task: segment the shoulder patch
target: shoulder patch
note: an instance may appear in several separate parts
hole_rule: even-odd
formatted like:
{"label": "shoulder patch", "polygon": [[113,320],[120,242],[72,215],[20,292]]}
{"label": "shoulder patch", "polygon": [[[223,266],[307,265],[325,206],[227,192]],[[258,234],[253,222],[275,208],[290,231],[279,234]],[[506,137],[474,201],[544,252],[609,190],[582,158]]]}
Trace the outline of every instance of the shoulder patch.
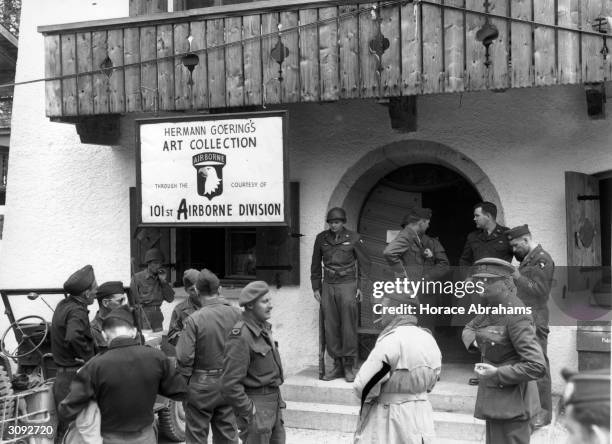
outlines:
{"label": "shoulder patch", "polygon": [[540,261],[539,260],[538,265],[540,268],[544,268],[546,266],[546,262],[544,261]]}
{"label": "shoulder patch", "polygon": [[244,322],[245,321],[241,320],[237,322],[231,330],[229,336],[240,336],[242,328],[244,324]]}

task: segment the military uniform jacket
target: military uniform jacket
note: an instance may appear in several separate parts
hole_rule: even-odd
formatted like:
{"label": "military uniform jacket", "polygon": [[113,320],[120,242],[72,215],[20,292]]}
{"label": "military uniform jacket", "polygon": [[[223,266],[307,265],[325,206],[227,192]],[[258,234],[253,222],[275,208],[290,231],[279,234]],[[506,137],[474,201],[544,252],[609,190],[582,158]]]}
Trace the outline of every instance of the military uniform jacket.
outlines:
{"label": "military uniform jacket", "polygon": [[358,233],[343,228],[337,234],[328,229],[317,235],[313,251],[311,267],[311,283],[314,291],[320,290],[322,278],[328,283],[338,283],[351,282],[358,279],[358,285],[366,279],[369,273],[371,262]]}
{"label": "military uniform jacket", "polygon": [[180,332],[184,329],[184,321],[192,314],[200,308],[189,296],[186,300],[175,306],[172,312],[168,332],[168,340],[176,346]]}
{"label": "military uniform jacket", "polygon": [[102,334],[102,326],[105,316],[101,315],[100,309],[96,314],[94,318],[91,322],[91,329],[96,351],[98,352],[103,351],[107,349],[107,342]]}
{"label": "military uniform jacket", "polygon": [[[388,244],[383,253],[387,261],[395,273],[396,277],[401,276],[414,280],[418,280],[422,278],[426,280],[435,280],[440,278],[446,274],[450,268],[448,258],[442,245],[437,239],[428,236],[424,234],[420,236],[413,230],[409,227],[405,227],[396,237],[395,239]],[[425,256],[425,252],[428,248],[432,253],[434,257],[429,258]]]}
{"label": "military uniform jacket", "polygon": [[94,354],[94,344],[88,315],[87,304],[75,296],[71,296],[58,302],[52,318],[51,333],[51,343],[53,358],[56,364],[65,367],[78,366],[89,360]]}
{"label": "military uniform jacket", "polygon": [[474,261],[487,257],[499,258],[509,262],[512,262],[513,253],[505,232],[509,230],[508,228],[497,224],[490,235],[484,230],[476,230],[468,234],[466,242],[461,256],[459,261],[459,265],[464,267],[473,265]]}
{"label": "military uniform jacket", "polygon": [[520,277],[514,281],[517,288],[517,294],[524,304],[533,308],[533,313],[535,324],[539,326],[548,326],[549,316],[547,303],[552,284],[554,269],[554,263],[550,255],[539,245],[528,253],[519,266]]}
{"label": "military uniform jacket", "polygon": [[169,359],[159,350],[150,347],[139,345],[135,338],[119,337],[113,340],[104,354],[97,355],[78,371],[71,385],[70,393],[59,406],[59,415],[67,421],[73,420],[92,400],[97,402],[101,415],[101,432],[136,432],[154,423],[153,407],[158,393],[176,400],[183,400],[187,392],[185,379],[175,371]]}
{"label": "military uniform jacket", "polygon": [[251,402],[247,394],[247,390],[265,387],[270,388],[280,387],[283,382],[283,372],[280,357],[277,346],[271,335],[271,326],[268,322],[258,323],[249,312],[244,312],[242,318],[231,331],[225,345],[225,356],[223,368],[222,387],[222,393],[227,402],[232,405],[237,416],[245,417],[251,412]]}
{"label": "military uniform jacket", "polygon": [[167,281],[161,281],[158,276],[151,275],[147,269],[146,269],[134,274],[130,287],[132,294],[136,302],[138,302],[145,306],[161,306],[163,301],[172,302],[174,299],[175,292]]}
{"label": "military uniform jacket", "polygon": [[[486,379],[481,377],[479,383],[474,416],[479,419],[492,420],[527,420],[536,414],[540,408],[539,397],[535,380],[544,376],[546,368],[545,358],[536,338],[532,319],[530,315],[514,314],[490,315],[478,315],[465,326],[461,337],[467,349],[473,350],[472,344],[475,339],[484,361],[498,367],[497,375]],[[512,295],[503,305],[507,307],[524,307],[521,301]]]}
{"label": "military uniform jacket", "polygon": [[201,308],[186,319],[184,328],[179,338],[176,350],[179,372],[185,375],[191,375],[193,370],[219,370],[223,368],[225,342],[231,329],[241,318],[241,310],[233,306],[225,299],[221,297],[215,297],[207,299]]}

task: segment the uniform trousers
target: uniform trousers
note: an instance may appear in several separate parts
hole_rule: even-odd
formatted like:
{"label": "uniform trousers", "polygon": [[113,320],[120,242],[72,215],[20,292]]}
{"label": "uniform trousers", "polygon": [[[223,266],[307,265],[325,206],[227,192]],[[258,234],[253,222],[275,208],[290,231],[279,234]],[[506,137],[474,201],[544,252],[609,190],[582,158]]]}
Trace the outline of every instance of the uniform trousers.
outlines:
{"label": "uniform trousers", "polygon": [[185,403],[186,427],[186,444],[198,444],[208,442],[209,429],[212,428],[213,444],[237,444],[238,440],[234,414],[231,406],[224,403],[221,394],[221,375],[209,375],[200,373],[196,370],[190,379],[188,389],[188,397]]}
{"label": "uniform trousers", "polygon": [[536,337],[542,349],[546,363],[546,374],[541,378],[536,381],[539,395],[541,408],[546,411],[545,413],[550,420],[552,413],[552,406],[551,383],[550,369],[549,360],[547,354],[547,340],[549,332],[549,328],[544,325],[536,325]]}
{"label": "uniform trousers", "polygon": [[246,437],[241,436],[244,444],[285,444],[286,438],[284,423],[281,410],[285,405],[280,394],[280,390],[276,389],[270,393],[247,393],[250,398],[254,403],[256,411],[255,415],[248,426],[246,433]]}
{"label": "uniform trousers", "polygon": [[328,283],[324,281],[322,287],[321,304],[324,318],[325,338],[329,355],[334,359],[337,359],[345,357],[356,358],[358,353],[357,319],[358,315],[357,302],[356,298],[357,284],[356,280],[344,283]]}
{"label": "uniform trousers", "polygon": [[529,424],[529,420],[516,421],[510,420],[486,420],[486,444],[529,444],[531,431]]}
{"label": "uniform trousers", "polygon": [[[70,391],[70,385],[76,374],[79,367],[62,367],[58,366],[58,369],[53,387],[53,392],[56,411],[58,411],[59,404],[66,398]],[[66,433],[69,424],[59,419],[57,429],[56,442],[61,442],[62,437]]]}
{"label": "uniform trousers", "polygon": [[160,306],[156,305],[150,305],[148,306],[143,306],[143,310],[150,324],[151,328],[154,332],[161,331],[163,330],[163,315]]}

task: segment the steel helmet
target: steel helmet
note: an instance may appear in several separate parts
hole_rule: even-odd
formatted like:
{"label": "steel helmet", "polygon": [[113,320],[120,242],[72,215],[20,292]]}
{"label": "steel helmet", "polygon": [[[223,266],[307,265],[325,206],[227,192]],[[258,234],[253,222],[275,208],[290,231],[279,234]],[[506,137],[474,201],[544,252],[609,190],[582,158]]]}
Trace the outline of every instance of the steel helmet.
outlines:
{"label": "steel helmet", "polygon": [[326,221],[329,222],[333,220],[340,220],[344,222],[346,222],[346,214],[344,209],[337,207],[333,207],[335,208],[330,209],[327,215]]}
{"label": "steel helmet", "polygon": [[159,249],[154,248],[146,251],[144,259],[144,262],[148,264],[150,262],[155,260],[163,263],[164,261],[164,257],[162,253]]}

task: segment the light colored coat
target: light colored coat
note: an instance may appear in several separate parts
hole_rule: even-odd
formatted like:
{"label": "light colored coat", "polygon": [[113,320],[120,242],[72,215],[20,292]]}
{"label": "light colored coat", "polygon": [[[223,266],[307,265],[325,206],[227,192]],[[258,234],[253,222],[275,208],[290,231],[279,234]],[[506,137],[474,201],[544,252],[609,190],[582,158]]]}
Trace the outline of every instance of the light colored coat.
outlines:
{"label": "light colored coat", "polygon": [[[434,338],[428,331],[412,325],[402,325],[382,333],[377,340],[376,345],[359,371],[354,382],[354,389],[358,397],[362,398],[362,409],[354,443],[375,444],[421,444],[433,443],[435,438],[433,411],[427,395],[435,385],[441,368],[441,352]],[[369,383],[375,383],[367,393],[363,391]],[[386,368],[385,362],[389,366],[387,372],[381,377]]]}

